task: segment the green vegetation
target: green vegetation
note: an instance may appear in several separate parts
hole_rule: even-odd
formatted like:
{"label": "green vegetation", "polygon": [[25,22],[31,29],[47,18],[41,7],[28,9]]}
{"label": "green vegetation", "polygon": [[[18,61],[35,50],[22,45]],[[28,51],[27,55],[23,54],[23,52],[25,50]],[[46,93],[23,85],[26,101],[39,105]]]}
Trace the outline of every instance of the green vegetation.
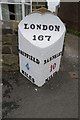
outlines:
{"label": "green vegetation", "polygon": [[80,31],[74,31],[70,29],[68,29],[67,32],[77,36],[80,37]]}

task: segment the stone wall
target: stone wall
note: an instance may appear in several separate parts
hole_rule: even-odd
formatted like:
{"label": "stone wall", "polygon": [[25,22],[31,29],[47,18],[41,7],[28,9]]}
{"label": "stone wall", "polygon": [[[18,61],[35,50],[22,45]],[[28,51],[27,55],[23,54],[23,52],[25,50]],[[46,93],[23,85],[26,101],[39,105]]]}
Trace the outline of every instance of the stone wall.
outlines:
{"label": "stone wall", "polygon": [[17,52],[18,48],[18,44],[17,35],[13,34],[6,34],[2,36],[2,54],[18,54],[18,50]]}
{"label": "stone wall", "polygon": [[7,71],[11,70],[9,71],[13,70],[11,71],[18,70],[18,62],[19,64],[18,60],[19,62],[18,55],[18,37],[17,32],[18,26],[17,28],[18,24],[18,23],[14,21],[11,21],[7,22],[3,21],[2,30],[2,63],[3,61],[2,67],[3,65],[3,71],[7,70]]}
{"label": "stone wall", "polygon": [[18,54],[17,48],[18,49],[17,47],[18,45],[17,29],[18,23],[16,22],[11,21],[9,22],[6,21],[5,23],[3,20],[2,31],[2,53],[5,54]]}

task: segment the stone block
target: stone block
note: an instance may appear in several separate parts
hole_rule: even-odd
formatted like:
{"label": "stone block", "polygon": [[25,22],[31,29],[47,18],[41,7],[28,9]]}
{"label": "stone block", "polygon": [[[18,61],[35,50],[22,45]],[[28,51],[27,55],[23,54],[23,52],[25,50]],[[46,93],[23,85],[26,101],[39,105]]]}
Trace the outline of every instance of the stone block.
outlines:
{"label": "stone block", "polygon": [[2,39],[2,45],[12,45],[12,38],[7,37],[9,36],[4,36],[3,34]]}
{"label": "stone block", "polygon": [[0,66],[0,84],[2,81],[2,68]]}
{"label": "stone block", "polygon": [[0,42],[2,42],[2,35],[0,35]]}
{"label": "stone block", "polygon": [[2,44],[5,45],[17,45],[18,43],[17,36],[13,34],[6,34],[8,35],[3,35],[2,38]]}
{"label": "stone block", "polygon": [[13,21],[13,30],[18,30],[18,22],[17,21]]}
{"label": "stone block", "polygon": [[2,46],[2,42],[0,42],[0,46]]}
{"label": "stone block", "polygon": [[12,35],[12,45],[18,45],[18,39],[17,35]]}
{"label": "stone block", "polygon": [[14,54],[18,55],[18,46],[12,46],[12,54]]}
{"label": "stone block", "polygon": [[2,59],[0,55],[0,70],[2,67]]}
{"label": "stone block", "polygon": [[18,55],[8,54],[2,54],[3,63],[7,65],[12,65],[18,63]]}
{"label": "stone block", "polygon": [[0,27],[0,35],[2,35],[2,29]]}
{"label": "stone block", "polygon": [[10,46],[2,46],[2,54],[11,54],[11,50]]}
{"label": "stone block", "polygon": [[12,34],[13,33],[12,29],[4,29],[6,28],[2,29],[2,34]]}
{"label": "stone block", "polygon": [[18,57],[18,55],[8,54],[3,54],[2,57],[3,60],[2,65],[2,70],[5,71],[15,71],[19,69],[18,64],[19,64],[18,60],[19,62]]}
{"label": "stone block", "polygon": [[2,45],[0,43],[0,54],[2,54]]}

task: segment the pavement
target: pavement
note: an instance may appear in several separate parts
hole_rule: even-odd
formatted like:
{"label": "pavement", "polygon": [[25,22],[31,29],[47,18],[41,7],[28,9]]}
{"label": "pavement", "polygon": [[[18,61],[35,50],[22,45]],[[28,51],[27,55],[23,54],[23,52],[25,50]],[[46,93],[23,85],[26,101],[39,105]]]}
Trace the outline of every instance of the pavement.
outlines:
{"label": "pavement", "polygon": [[[6,62],[7,63],[3,64],[3,69],[2,79],[3,83],[2,88],[3,92],[2,93],[3,97],[2,112],[3,118],[78,118],[78,37],[68,33],[66,35],[65,42],[65,46],[64,53],[62,57],[61,62],[60,69],[58,73],[54,75],[54,77],[50,79],[47,83],[40,88],[33,84],[28,80],[20,74],[19,70],[18,59],[18,55],[16,60],[16,57],[15,59],[16,65],[13,64],[14,58],[14,56],[10,57],[10,60],[8,61],[7,62],[9,56],[7,53],[6,58]],[[10,63],[7,67],[6,65],[9,61],[9,64],[11,60],[11,64]]]}

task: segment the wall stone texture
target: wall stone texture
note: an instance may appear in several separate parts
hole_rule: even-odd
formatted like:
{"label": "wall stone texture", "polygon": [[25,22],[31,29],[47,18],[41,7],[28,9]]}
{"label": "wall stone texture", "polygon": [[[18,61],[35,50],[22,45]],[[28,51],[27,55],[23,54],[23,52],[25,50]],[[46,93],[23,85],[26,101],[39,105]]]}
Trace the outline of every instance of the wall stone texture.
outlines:
{"label": "wall stone texture", "polygon": [[5,70],[8,71],[12,71],[10,70],[14,71],[19,69],[19,64],[18,49],[18,37],[17,33],[18,29],[18,22],[16,25],[16,22],[12,21],[7,22],[3,21],[2,30],[2,70],[5,71]]}
{"label": "wall stone texture", "polygon": [[2,54],[18,54],[18,40],[17,35],[13,34],[9,35],[11,34],[7,35],[9,34],[5,35],[3,33],[2,38]]}

